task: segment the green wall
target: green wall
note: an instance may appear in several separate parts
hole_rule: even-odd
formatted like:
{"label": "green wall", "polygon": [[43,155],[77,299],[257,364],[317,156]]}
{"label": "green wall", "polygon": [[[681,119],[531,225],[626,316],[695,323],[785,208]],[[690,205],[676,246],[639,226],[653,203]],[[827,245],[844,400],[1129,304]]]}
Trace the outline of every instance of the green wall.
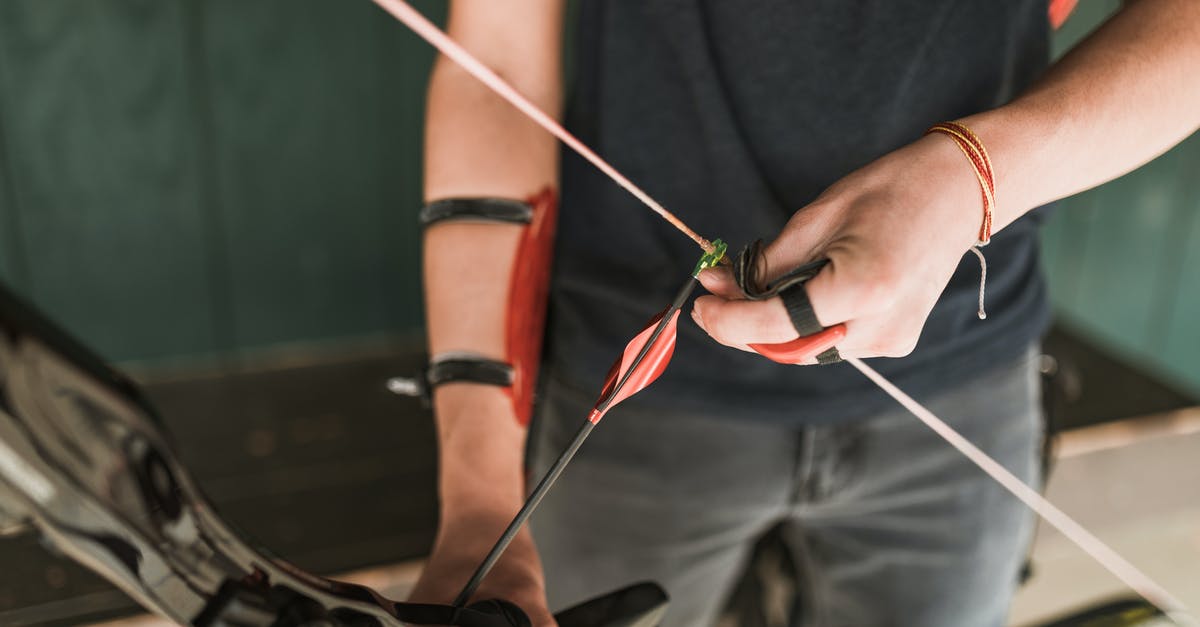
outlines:
{"label": "green wall", "polygon": [[[262,348],[301,342],[413,336],[421,325],[415,208],[419,201],[420,126],[425,77],[433,52],[367,0],[5,0],[0,3],[0,276],[111,358],[122,362],[247,356]],[[1063,319],[1138,363],[1200,392],[1200,232],[1200,138],[1195,138],[1134,174],[1065,202],[1046,228],[1046,262],[1057,307]],[[1115,0],[1086,1],[1055,42],[1061,53],[1117,6]],[[445,3],[427,0],[418,7],[438,17]]]}
{"label": "green wall", "polygon": [[[1195,135],[1181,145],[1138,170],[1104,186],[1067,199],[1048,222],[1044,231],[1045,263],[1057,312],[1063,321],[1131,361],[1200,395],[1200,146],[1200,135]],[[1054,42],[1060,55],[1119,7],[1117,0],[1084,1]]]}
{"label": "green wall", "polygon": [[419,160],[423,86],[433,53],[367,0],[3,0],[0,13],[0,276],[113,360],[144,360],[226,354],[289,342],[411,332],[420,326],[414,209],[419,201]]}

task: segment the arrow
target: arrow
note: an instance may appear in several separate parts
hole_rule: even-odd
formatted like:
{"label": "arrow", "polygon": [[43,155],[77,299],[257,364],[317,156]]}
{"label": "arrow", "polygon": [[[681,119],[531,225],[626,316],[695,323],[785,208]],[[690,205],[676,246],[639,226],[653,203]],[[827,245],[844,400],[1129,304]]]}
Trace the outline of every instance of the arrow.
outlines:
{"label": "arrow", "polygon": [[703,255],[686,283],[680,290],[668,308],[651,319],[646,325],[628,344],[607,375],[600,396],[573,438],[542,478],[453,602],[454,607],[464,607],[484,579],[595,427],[607,412],[621,402],[647,387],[661,375],[672,358],[676,342],[678,318],[681,310],[699,282],[698,277],[701,271],[719,264],[724,257],[727,245],[718,239],[712,242],[713,250]]}

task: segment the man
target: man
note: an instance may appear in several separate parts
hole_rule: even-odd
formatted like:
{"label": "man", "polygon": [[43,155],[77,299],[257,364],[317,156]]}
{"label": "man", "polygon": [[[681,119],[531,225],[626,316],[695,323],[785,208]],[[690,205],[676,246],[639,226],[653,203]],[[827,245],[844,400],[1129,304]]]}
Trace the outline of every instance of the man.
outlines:
{"label": "man", "polygon": [[[820,325],[846,324],[841,356],[898,358],[875,362],[880,369],[1025,481],[1035,482],[1040,425],[1034,349],[1049,316],[1037,262],[1037,207],[1112,179],[1170,148],[1200,125],[1200,1],[1133,1],[1049,71],[1046,0],[663,2],[583,2],[577,36],[577,73],[566,125],[701,233],[740,245],[763,236],[768,279],[819,257],[830,262],[806,287]],[[682,324],[675,361],[657,384],[607,416],[534,518],[534,533],[522,532],[476,596],[514,600],[540,625],[552,624],[549,610],[636,580],[657,579],[673,597],[668,625],[711,625],[756,536],[781,522],[802,572],[800,608],[812,625],[1003,625],[1032,525],[1030,513],[845,364],[803,367],[777,365],[747,351],[750,343],[780,343],[798,337],[780,298],[747,302],[724,269],[701,276],[710,293],[694,301],[695,326]],[[431,81],[427,121],[426,198],[529,198],[560,181],[562,200],[542,391],[531,447],[534,472],[543,470],[588,411],[608,365],[652,313],[667,303],[700,251],[580,159],[560,152],[551,137],[450,62],[440,58]],[[441,462],[441,528],[414,600],[450,600],[523,500],[525,430],[504,387],[461,380],[435,388]],[[512,268],[525,227],[516,224],[433,222],[426,231],[426,289],[431,352],[506,361],[509,282],[526,280],[530,267]],[[563,8],[561,0],[458,0],[451,5],[448,33],[552,115],[561,110],[560,45]],[[954,119],[978,135],[994,166],[993,241],[988,245],[987,320],[976,317],[980,266],[967,252],[981,237],[981,174],[952,138],[923,130]]]}

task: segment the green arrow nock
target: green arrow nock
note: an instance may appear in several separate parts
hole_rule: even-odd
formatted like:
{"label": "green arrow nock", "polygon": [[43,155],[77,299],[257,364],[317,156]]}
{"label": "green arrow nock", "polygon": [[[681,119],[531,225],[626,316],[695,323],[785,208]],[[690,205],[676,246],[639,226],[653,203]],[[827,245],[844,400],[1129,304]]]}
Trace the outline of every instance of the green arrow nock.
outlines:
{"label": "green arrow nock", "polygon": [[712,252],[706,253],[699,260],[693,272],[693,276],[697,276],[704,270],[718,265],[724,257],[727,249],[727,244],[720,239],[716,239],[711,242],[713,247]]}

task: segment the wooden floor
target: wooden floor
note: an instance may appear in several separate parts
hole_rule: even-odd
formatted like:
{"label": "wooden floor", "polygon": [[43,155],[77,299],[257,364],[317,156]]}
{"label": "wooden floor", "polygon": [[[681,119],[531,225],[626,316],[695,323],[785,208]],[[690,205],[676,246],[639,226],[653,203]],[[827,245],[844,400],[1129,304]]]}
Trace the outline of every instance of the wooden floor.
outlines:
{"label": "wooden floor", "polygon": [[[1200,407],[1132,421],[1124,421],[1075,430],[1061,439],[1058,458],[1046,491],[1048,498],[1193,610],[1200,610],[1200,462]],[[1019,592],[1012,613],[1013,625],[1040,624],[1069,610],[1095,605],[1110,599],[1136,597],[1132,591],[1045,522],[1039,527],[1033,553],[1033,576]]]}
{"label": "wooden floor", "polygon": [[[432,418],[416,401],[391,395],[383,386],[389,376],[416,371],[417,355],[406,352],[298,367],[279,368],[222,376],[190,377],[147,385],[147,393],[159,408],[183,458],[223,515],[277,554],[305,568],[321,573],[341,573],[419,558],[427,553],[436,525],[435,476],[436,451]],[[137,610],[122,593],[75,565],[49,555],[34,537],[26,536],[0,542],[0,624],[8,627],[74,625],[132,614]],[[1073,376],[1061,421],[1067,428],[1197,404],[1195,400],[1133,370],[1067,333],[1053,333],[1046,347]]]}

